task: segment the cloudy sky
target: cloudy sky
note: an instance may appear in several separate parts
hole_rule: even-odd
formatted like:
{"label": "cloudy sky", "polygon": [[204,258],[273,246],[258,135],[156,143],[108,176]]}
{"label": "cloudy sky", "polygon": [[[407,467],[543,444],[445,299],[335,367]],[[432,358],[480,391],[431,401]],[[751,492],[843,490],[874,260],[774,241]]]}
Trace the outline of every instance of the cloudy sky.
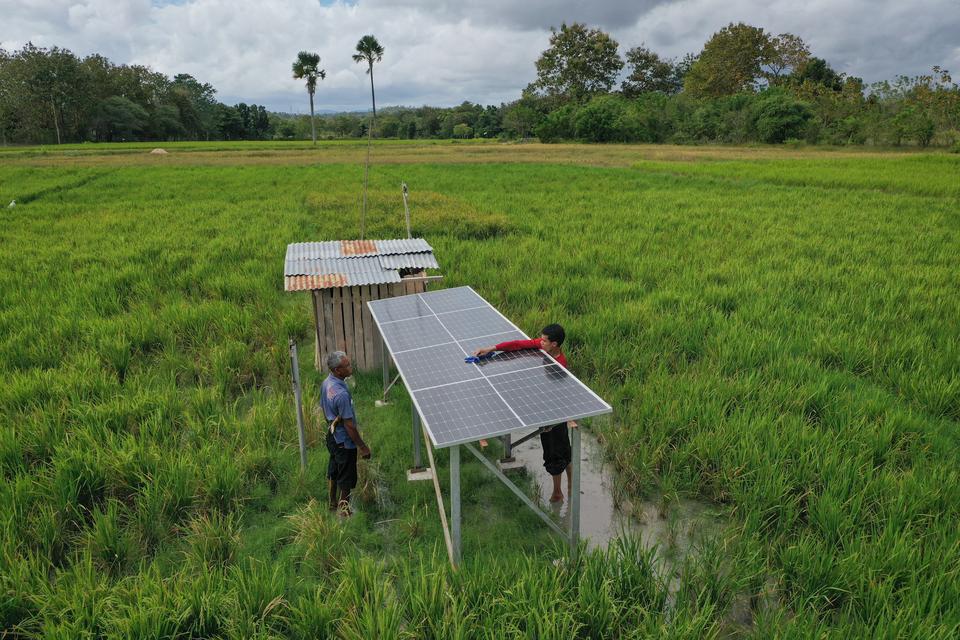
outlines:
{"label": "cloudy sky", "polygon": [[465,0],[63,0],[0,0],[0,46],[13,51],[29,41],[39,46],[63,46],[80,55],[98,52],[118,63],[144,64],[169,75],[186,72],[217,87],[219,99],[229,104],[241,101],[260,103],[278,111],[306,111],[306,94],[301,83],[290,78],[290,65],[301,48],[319,53],[328,76],[317,91],[317,108],[336,110],[365,109],[370,88],[363,69],[350,58],[357,40],[366,33],[375,34],[386,49],[383,62],[374,69],[379,105],[454,105],[466,100],[487,104],[513,100],[535,76],[534,61],[547,46],[551,26],[578,20],[612,33],[623,51],[642,43],[669,57],[699,51],[709,35],[728,23],[743,21],[775,33],[788,31],[803,37],[815,55],[826,58],[835,69],[872,81],[925,72],[937,63],[960,74],[960,0],[627,0]]}

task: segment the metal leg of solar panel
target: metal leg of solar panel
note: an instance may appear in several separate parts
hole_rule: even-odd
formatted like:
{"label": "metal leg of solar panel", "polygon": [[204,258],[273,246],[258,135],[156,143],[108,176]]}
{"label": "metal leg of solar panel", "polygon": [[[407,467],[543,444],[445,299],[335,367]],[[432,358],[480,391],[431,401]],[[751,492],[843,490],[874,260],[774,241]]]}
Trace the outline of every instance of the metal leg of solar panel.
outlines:
{"label": "metal leg of solar panel", "polygon": [[460,448],[457,444],[449,448],[450,454],[450,482],[451,504],[451,532],[454,561],[455,566],[459,566],[461,559],[461,513],[460,490]]}
{"label": "metal leg of solar panel", "polygon": [[465,444],[465,448],[469,451],[516,495],[520,498],[522,502],[544,521],[551,529],[564,538],[568,537],[568,532],[563,530],[551,517],[538,508],[536,504],[519,488],[474,447],[470,444]]}
{"label": "metal leg of solar panel", "polygon": [[382,336],[380,338],[380,345],[382,356],[382,366],[383,388],[383,402],[387,401],[386,395],[389,389],[389,360],[390,358],[388,350]]}
{"label": "metal leg of solar panel", "polygon": [[422,470],[420,432],[421,430],[420,419],[415,406],[411,402],[411,409],[413,444],[414,466],[412,471],[418,471]]}
{"label": "metal leg of solar panel", "polygon": [[581,458],[580,454],[581,444],[580,432],[579,428],[570,429],[571,451],[571,484],[569,509],[571,515],[569,537],[571,561],[576,563],[578,550],[580,521],[580,486]]}

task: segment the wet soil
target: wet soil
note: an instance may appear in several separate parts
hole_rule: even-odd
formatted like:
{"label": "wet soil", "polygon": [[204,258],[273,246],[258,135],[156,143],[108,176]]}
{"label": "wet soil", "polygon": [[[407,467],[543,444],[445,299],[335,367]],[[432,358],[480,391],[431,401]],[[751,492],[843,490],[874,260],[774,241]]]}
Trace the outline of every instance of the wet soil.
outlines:
{"label": "wet soil", "polygon": [[[715,506],[705,502],[687,499],[665,499],[661,496],[641,501],[631,501],[625,496],[610,462],[606,461],[600,443],[588,432],[581,429],[580,533],[591,548],[604,548],[612,540],[625,533],[635,535],[646,548],[657,547],[661,560],[678,560],[690,554],[704,537],[718,531],[722,524],[720,512]],[[549,503],[552,486],[551,478],[543,468],[542,449],[538,436],[513,449],[514,458],[521,462],[536,484],[541,506],[548,512],[552,512],[565,528],[569,525],[569,503],[565,476],[562,483],[564,501],[557,503]],[[519,439],[523,434],[513,434],[514,441]]]}

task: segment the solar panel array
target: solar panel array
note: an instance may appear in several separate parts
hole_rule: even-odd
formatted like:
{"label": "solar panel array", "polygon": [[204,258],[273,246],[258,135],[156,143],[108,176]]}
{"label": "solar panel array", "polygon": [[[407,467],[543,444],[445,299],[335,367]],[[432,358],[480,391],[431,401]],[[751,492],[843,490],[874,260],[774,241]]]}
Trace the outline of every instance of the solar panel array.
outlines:
{"label": "solar panel array", "polygon": [[526,335],[468,286],[367,302],[374,320],[435,446],[445,447],[525,429],[546,426],[611,412],[611,407],[546,353],[539,350],[500,352],[478,363],[465,363],[464,358],[476,349],[507,341],[527,339]]}

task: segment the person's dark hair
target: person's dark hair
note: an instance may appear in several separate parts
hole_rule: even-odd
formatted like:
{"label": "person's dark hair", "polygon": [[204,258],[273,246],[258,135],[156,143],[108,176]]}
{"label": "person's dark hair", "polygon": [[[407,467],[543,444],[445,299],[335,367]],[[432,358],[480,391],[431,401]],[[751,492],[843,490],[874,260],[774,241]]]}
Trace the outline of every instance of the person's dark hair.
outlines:
{"label": "person's dark hair", "polygon": [[558,324],[551,324],[546,326],[542,329],[541,334],[546,336],[550,341],[555,342],[558,346],[563,344],[565,337],[565,333],[563,327]]}

